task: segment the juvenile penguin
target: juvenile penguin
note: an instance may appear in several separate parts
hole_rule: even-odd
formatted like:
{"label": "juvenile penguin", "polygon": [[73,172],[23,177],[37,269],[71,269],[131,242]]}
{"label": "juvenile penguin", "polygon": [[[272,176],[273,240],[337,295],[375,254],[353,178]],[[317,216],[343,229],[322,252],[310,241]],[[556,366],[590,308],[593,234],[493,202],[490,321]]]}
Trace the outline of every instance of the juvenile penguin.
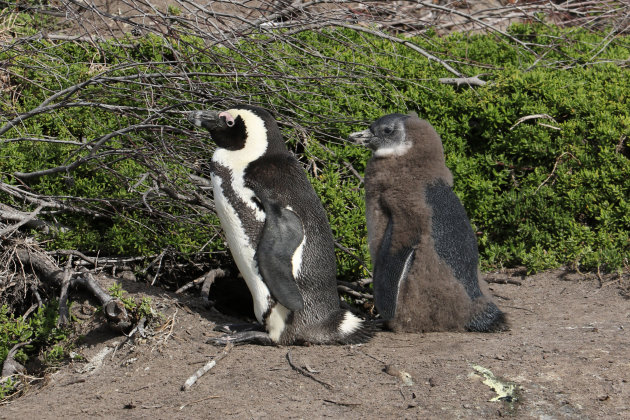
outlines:
{"label": "juvenile penguin", "polygon": [[250,342],[262,344],[354,343],[367,340],[370,336],[361,319],[341,308],[336,283],[336,263],[332,232],[322,205],[300,164],[287,149],[276,121],[265,109],[243,105],[222,112],[200,111],[189,113],[189,121],[208,130],[217,147],[212,157],[211,174],[215,206],[232,255],[253,297],[255,316],[266,331],[241,331],[213,340],[214,344]]}
{"label": "juvenile penguin", "polygon": [[373,276],[375,305],[388,327],[395,331],[418,332],[457,330],[485,332],[506,329],[505,315],[482,292],[479,285],[478,250],[475,236],[464,208],[452,189],[453,181],[452,174],[446,166],[442,143],[438,134],[429,123],[415,116],[399,114],[390,114],[376,120],[368,130],[351,134],[350,140],[368,147],[374,152],[365,169],[366,212],[369,248],[374,267]]}

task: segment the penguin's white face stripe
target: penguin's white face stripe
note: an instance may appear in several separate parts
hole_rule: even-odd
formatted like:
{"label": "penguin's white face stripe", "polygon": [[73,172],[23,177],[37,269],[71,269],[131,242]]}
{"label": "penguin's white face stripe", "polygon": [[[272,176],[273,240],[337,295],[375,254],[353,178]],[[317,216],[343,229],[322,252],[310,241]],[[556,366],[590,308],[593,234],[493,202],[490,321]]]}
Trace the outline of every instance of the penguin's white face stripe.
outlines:
{"label": "penguin's white face stripe", "polygon": [[245,124],[246,132],[246,137],[245,146],[241,149],[237,150],[217,149],[212,157],[214,161],[230,169],[234,172],[240,172],[244,171],[247,165],[261,157],[266,151],[268,146],[267,137],[267,131],[263,120],[250,110],[236,109],[231,109],[226,112],[235,120],[239,115]]}
{"label": "penguin's white face stripe", "polygon": [[353,333],[360,328],[362,324],[362,320],[351,313],[347,311],[344,316],[344,320],[342,322],[339,327],[339,332],[345,335],[349,335]]}
{"label": "penguin's white face stripe", "polygon": [[249,164],[262,156],[265,152],[268,146],[267,139],[267,132],[263,120],[251,111],[245,110],[232,109],[225,112],[235,119],[239,116],[243,119],[246,128],[247,136],[244,148],[237,150],[230,150],[218,148],[213,155],[212,160],[232,171],[232,185],[235,192],[243,202],[255,212],[256,219],[263,222],[265,218],[264,213],[256,204],[253,199],[254,195],[253,191],[244,185],[244,171]]}
{"label": "penguin's white face stripe", "polygon": [[407,153],[412,146],[411,142],[405,142],[389,147],[385,147],[377,149],[374,153],[374,157],[390,157],[401,156]]}
{"label": "penguin's white face stripe", "polygon": [[221,187],[222,179],[217,176],[212,176],[215,206],[232,255],[252,295],[254,306],[254,312],[256,317],[259,322],[263,322],[263,315],[268,309],[270,293],[258,271],[258,267],[255,260],[255,249],[252,247],[240,220],[235,210],[224,195]]}
{"label": "penguin's white face stripe", "polygon": [[269,336],[273,342],[278,342],[281,335],[285,328],[286,324],[286,320],[290,312],[291,311],[279,303],[277,303],[270,312],[270,313],[266,321],[266,326]]}

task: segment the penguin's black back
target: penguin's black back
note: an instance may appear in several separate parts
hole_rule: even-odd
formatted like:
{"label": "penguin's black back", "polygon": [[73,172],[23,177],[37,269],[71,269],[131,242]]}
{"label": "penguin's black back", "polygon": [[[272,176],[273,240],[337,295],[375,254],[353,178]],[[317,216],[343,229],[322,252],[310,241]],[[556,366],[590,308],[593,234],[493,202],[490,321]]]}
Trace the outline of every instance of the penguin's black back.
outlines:
{"label": "penguin's black back", "polygon": [[246,183],[256,191],[266,194],[283,207],[291,207],[301,220],[306,238],[305,247],[302,254],[302,267],[301,274],[296,280],[301,291],[306,305],[313,304],[322,305],[328,309],[338,307],[338,295],[336,289],[336,263],[333,237],[326,214],[319,198],[316,194],[298,161],[285,149],[284,153],[267,154],[248,165],[245,174]]}

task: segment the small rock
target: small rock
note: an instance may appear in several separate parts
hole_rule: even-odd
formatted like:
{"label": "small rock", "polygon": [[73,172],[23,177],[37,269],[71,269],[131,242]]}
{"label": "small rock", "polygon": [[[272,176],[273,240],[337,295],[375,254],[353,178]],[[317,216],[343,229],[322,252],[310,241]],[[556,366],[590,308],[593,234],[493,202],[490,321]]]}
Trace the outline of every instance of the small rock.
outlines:
{"label": "small rock", "polygon": [[136,282],[137,279],[135,275],[132,271],[124,271],[119,274],[119,278],[120,278],[123,280],[134,282]]}

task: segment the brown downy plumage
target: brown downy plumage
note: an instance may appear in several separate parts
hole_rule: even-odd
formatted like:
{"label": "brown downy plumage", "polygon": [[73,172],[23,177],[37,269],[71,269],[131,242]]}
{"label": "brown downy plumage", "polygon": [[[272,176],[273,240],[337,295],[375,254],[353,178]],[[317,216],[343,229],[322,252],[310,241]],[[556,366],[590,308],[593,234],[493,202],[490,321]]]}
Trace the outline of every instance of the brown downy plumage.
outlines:
{"label": "brown downy plumage", "polygon": [[413,115],[391,114],[374,121],[369,130],[352,134],[350,138],[371,148],[375,152],[366,168],[365,176],[367,225],[370,252],[374,266],[374,295],[377,309],[391,330],[420,332],[452,330],[493,331],[506,329],[505,316],[479,289],[478,253],[475,236],[463,206],[452,191],[453,177],[445,163],[443,148],[439,136],[429,123]]}

